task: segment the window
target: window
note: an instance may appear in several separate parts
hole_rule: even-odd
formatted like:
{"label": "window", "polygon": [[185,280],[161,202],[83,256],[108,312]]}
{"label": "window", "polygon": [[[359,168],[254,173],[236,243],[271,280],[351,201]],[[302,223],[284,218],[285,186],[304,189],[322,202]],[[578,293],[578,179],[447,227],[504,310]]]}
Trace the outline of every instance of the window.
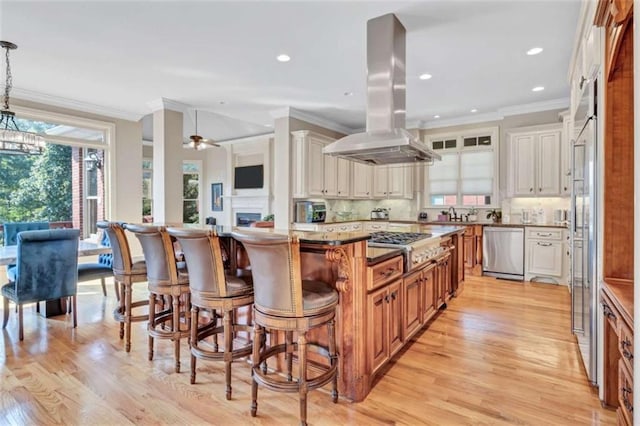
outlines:
{"label": "window", "polygon": [[152,205],[153,183],[153,160],[148,158],[143,159],[142,170],[143,174],[142,179],[142,210],[143,220],[145,217],[150,219],[152,214]]}
{"label": "window", "polygon": [[200,166],[199,162],[189,162],[185,161],[183,164],[183,223],[200,223],[200,197],[201,191]]}
{"label": "window", "polygon": [[426,176],[425,197],[428,206],[488,206],[494,204],[497,199],[497,151],[496,146],[498,134],[498,128],[476,130],[454,137],[450,135],[442,136],[433,136],[428,139],[433,149],[440,152],[442,159],[427,167]]}

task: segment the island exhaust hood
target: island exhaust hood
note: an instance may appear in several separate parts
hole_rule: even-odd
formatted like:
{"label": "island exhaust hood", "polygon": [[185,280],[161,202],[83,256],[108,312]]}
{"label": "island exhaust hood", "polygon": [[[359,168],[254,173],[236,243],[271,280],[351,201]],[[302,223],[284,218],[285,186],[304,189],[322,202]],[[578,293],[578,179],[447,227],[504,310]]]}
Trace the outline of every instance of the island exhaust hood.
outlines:
{"label": "island exhaust hood", "polygon": [[324,154],[372,165],[425,162],[441,159],[439,155],[428,148],[426,144],[411,135],[405,128],[406,99],[405,42],[405,29],[394,14],[387,14],[367,21],[367,117],[366,132],[349,135],[323,148]]}

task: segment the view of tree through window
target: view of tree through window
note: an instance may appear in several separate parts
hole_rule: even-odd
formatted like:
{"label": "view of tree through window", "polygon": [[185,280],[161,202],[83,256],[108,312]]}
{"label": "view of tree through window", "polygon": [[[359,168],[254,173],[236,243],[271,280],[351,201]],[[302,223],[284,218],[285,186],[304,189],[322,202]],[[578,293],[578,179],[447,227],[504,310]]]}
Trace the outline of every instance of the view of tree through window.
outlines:
{"label": "view of tree through window", "polygon": [[199,168],[197,164],[186,162],[183,165],[183,223],[199,223],[199,217]]}

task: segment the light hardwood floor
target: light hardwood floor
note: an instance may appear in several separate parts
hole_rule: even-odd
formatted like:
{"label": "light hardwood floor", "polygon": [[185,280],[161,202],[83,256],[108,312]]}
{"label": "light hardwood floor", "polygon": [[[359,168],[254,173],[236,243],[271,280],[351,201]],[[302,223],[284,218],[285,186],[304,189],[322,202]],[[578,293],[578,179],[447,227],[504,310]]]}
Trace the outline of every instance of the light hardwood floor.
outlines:
{"label": "light hardwood floor", "polygon": [[[543,284],[515,283],[487,278],[468,278],[463,294],[455,300],[394,360],[367,399],[357,404],[342,400],[335,406],[323,390],[311,392],[309,398],[309,422],[318,425],[432,424],[437,425],[490,424],[566,425],[615,424],[615,412],[601,408],[595,390],[588,385],[571,332],[567,288]],[[97,280],[94,285],[81,285],[78,300],[78,329],[72,330],[70,316],[45,320],[29,307],[25,309],[25,340],[18,342],[16,316],[12,309],[10,321],[2,336],[0,352],[0,424],[213,424],[226,425],[249,424],[298,424],[297,395],[259,390],[258,418],[250,418],[250,382],[248,365],[240,362],[233,365],[233,401],[225,401],[223,363],[198,361],[197,384],[189,385],[189,356],[185,341],[183,345],[181,374],[173,373],[172,345],[165,341],[158,342],[154,361],[147,361],[146,323],[133,323],[132,353],[125,353],[112,312],[116,302],[112,292],[104,299]],[[146,297],[143,283],[136,292],[136,297]]]}

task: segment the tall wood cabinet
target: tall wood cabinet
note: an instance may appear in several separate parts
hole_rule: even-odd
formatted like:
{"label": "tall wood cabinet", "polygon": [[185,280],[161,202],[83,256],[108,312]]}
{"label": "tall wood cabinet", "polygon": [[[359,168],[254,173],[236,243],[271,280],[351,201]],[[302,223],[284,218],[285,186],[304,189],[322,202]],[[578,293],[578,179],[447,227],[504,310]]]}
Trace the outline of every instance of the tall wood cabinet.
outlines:
{"label": "tall wood cabinet", "polygon": [[596,12],[595,24],[605,29],[604,104],[604,129],[604,166],[603,267],[604,283],[601,290],[600,300],[604,317],[604,403],[617,409],[618,424],[633,425],[633,302],[635,289],[634,276],[634,162],[634,107],[633,0],[600,0]]}

